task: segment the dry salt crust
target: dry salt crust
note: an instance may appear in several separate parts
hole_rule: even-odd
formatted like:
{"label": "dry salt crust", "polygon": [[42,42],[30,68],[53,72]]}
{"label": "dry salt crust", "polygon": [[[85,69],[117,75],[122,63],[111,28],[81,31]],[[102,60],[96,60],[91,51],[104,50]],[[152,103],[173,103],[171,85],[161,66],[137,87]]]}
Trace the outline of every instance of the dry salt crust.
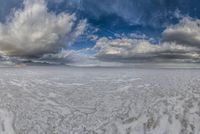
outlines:
{"label": "dry salt crust", "polygon": [[199,134],[200,130],[200,70],[196,69],[145,69],[123,68],[80,68],[58,67],[25,67],[23,68],[0,68],[0,134]]}

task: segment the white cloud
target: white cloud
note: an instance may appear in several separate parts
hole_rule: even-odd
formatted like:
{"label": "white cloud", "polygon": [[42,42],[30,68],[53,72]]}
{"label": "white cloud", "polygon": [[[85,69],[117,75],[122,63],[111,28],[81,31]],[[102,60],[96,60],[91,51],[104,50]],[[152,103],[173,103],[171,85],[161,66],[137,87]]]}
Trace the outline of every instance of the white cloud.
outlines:
{"label": "white cloud", "polygon": [[119,60],[129,60],[135,61],[139,60],[143,61],[161,61],[165,62],[167,60],[175,61],[179,60],[183,60],[188,61],[188,59],[195,60],[200,59],[200,55],[199,55],[197,50],[193,47],[185,46],[171,42],[167,42],[159,44],[153,44],[148,41],[149,40],[142,39],[138,39],[124,38],[116,39],[100,38],[97,42],[94,48],[98,50],[97,57],[98,58],[105,60],[114,60],[112,61]]}
{"label": "white cloud", "polygon": [[198,19],[193,19],[189,17],[184,17],[178,24],[171,26],[167,27],[162,34],[161,43],[155,44],[151,43],[151,41],[146,38],[135,38],[135,36],[131,37],[126,37],[122,36],[121,38],[116,39],[100,38],[96,43],[95,47],[98,51],[96,56],[101,59],[106,60],[126,60],[131,61],[129,60],[135,61],[139,60],[152,61],[159,61],[163,62],[168,61],[194,62],[200,62],[200,20]]}
{"label": "white cloud", "polygon": [[151,43],[146,40],[142,40],[126,38],[114,39],[110,39],[103,37],[105,38],[100,38],[96,43],[96,44],[95,48],[99,49],[98,57],[99,56],[103,56],[107,55],[119,57],[124,57],[124,58],[133,56],[139,54],[156,51],[157,48],[158,50],[160,46],[151,44]]}
{"label": "white cloud", "polygon": [[[76,26],[75,22],[76,20],[75,15],[71,15],[66,13],[62,13],[57,15],[52,12],[48,12],[46,4],[44,0],[24,0],[24,8],[16,11],[12,17],[11,15],[8,22],[4,23],[0,23],[0,52],[5,55],[14,56],[39,56],[48,53],[53,53],[57,52],[64,47],[66,47],[66,43],[73,41],[83,32],[86,26],[86,21],[82,21]],[[66,39],[68,41],[65,43]]]}
{"label": "white cloud", "polygon": [[175,42],[182,45],[192,46],[196,47],[200,47],[200,20],[198,19],[193,19],[189,17],[185,17],[177,24],[169,27],[163,32],[162,37],[163,42]]}

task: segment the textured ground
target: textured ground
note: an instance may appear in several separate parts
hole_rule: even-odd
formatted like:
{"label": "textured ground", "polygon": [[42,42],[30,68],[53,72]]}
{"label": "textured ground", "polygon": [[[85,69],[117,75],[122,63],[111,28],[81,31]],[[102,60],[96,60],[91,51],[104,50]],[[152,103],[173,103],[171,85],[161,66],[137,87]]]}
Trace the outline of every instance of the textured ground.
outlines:
{"label": "textured ground", "polygon": [[23,68],[0,68],[0,134],[199,134],[200,130],[200,70],[196,69],[145,69],[123,68],[80,68],[58,67],[25,67]]}

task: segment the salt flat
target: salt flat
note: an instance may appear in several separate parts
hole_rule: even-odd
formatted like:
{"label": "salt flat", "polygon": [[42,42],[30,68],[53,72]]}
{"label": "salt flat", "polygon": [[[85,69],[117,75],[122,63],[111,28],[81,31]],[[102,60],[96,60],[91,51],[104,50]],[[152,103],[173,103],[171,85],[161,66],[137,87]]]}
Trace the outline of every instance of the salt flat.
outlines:
{"label": "salt flat", "polygon": [[36,66],[34,67],[12,68],[0,68],[0,133],[3,134],[199,134],[200,130],[200,70],[196,69],[165,69],[113,68],[86,68],[58,67]]}

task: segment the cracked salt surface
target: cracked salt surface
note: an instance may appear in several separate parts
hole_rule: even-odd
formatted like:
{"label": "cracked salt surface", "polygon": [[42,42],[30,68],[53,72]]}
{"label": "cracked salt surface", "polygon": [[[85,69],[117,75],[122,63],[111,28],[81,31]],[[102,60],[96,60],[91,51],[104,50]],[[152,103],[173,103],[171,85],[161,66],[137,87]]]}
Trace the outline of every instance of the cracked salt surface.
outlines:
{"label": "cracked salt surface", "polygon": [[26,67],[24,68],[0,68],[0,134],[199,134],[200,130],[200,70],[194,69],[145,69],[123,68],[80,68],[58,67]]}

